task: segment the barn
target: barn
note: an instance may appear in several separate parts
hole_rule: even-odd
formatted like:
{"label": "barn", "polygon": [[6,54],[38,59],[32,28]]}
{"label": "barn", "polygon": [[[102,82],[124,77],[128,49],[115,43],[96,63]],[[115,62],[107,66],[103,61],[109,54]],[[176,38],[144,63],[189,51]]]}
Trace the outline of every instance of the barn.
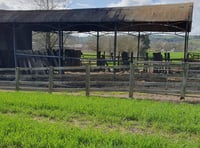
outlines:
{"label": "barn", "polygon": [[[97,54],[99,50],[99,32],[103,31],[110,32],[114,32],[113,40],[114,39],[113,59],[114,66],[115,64],[118,32],[138,32],[138,38],[141,31],[142,32],[180,32],[184,33],[185,43],[183,51],[184,51],[184,60],[187,61],[188,41],[189,36],[192,26],[193,3],[181,3],[177,4],[157,5],[125,7],[105,8],[79,9],[55,10],[44,10],[14,11],[0,10],[0,68],[17,67],[37,67],[41,65],[34,65],[38,58],[45,58],[49,60],[54,59],[58,60],[58,66],[62,66],[63,52],[63,31],[69,31],[88,32],[95,31],[97,34]],[[39,55],[32,54],[32,32],[57,32],[59,40],[59,52],[55,55],[45,55],[37,54]],[[29,59],[30,62],[26,64],[21,63],[21,59],[25,60]]]}

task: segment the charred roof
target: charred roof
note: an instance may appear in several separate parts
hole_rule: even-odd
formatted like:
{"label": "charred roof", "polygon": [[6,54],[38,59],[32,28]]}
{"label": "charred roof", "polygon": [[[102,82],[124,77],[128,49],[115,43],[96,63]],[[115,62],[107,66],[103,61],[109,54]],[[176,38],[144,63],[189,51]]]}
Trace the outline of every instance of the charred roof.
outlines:
{"label": "charred roof", "polygon": [[51,10],[40,10],[18,11],[14,11],[0,10],[0,24],[8,24],[23,25],[27,25],[30,29],[40,31],[60,30],[73,31],[112,31],[116,30],[121,31],[152,31],[175,32],[190,32],[191,30],[192,23],[193,3],[183,3],[179,4],[157,5],[142,6],[126,7],[102,8],[83,9]]}

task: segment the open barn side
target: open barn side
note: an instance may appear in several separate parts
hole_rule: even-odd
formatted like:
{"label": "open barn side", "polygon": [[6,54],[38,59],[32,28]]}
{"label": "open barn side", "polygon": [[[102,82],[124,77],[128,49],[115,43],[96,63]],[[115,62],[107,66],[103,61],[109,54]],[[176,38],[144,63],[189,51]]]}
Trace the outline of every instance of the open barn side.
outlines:
{"label": "open barn side", "polygon": [[[56,66],[54,67],[68,66],[67,64],[63,66],[64,52],[64,42],[63,38],[65,32],[95,32],[97,41],[96,52],[96,58],[98,62],[100,57],[98,53],[100,52],[99,44],[100,32],[113,32],[113,65],[117,65],[117,52],[118,36],[120,32],[134,32],[138,34],[137,59],[139,59],[141,34],[145,32],[167,32],[182,33],[185,39],[184,44],[184,61],[187,61],[189,33],[191,31],[192,25],[193,3],[180,3],[178,4],[155,5],[143,6],[122,7],[106,8],[74,9],[60,10],[29,10],[25,11],[17,10],[13,11],[5,10],[0,10],[0,68],[17,67],[28,67],[30,68],[37,67]],[[54,33],[58,36],[58,48],[55,54],[52,49],[47,47],[45,52],[33,52],[32,37],[33,32]],[[73,56],[67,57],[72,58]]]}

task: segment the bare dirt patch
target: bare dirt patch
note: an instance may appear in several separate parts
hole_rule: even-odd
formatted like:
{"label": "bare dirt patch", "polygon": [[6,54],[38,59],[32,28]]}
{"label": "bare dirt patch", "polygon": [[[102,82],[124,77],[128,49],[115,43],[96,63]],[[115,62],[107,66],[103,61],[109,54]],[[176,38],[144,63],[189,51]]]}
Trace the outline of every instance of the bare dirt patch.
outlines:
{"label": "bare dirt patch", "polygon": [[[194,104],[200,104],[200,96],[196,95],[194,95],[186,96],[185,99],[180,100],[180,95],[170,95],[147,93],[134,93],[134,98],[132,99],[151,100],[159,101],[174,102],[180,103],[182,102]],[[117,93],[104,92],[100,93],[97,93],[91,94],[95,96],[110,97],[115,97],[127,99],[129,99],[131,98],[128,98],[128,94],[127,92],[121,93]]]}

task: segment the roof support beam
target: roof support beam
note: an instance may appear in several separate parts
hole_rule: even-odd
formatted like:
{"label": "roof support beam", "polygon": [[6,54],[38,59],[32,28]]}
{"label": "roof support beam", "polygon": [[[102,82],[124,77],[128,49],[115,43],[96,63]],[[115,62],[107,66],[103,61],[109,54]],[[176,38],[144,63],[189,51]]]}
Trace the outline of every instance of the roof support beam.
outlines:
{"label": "roof support beam", "polygon": [[[188,48],[189,36],[189,32],[187,31],[185,31],[185,38],[184,51],[184,62],[188,62]],[[189,25],[187,22],[186,26],[186,30],[187,30]]]}
{"label": "roof support beam", "polygon": [[141,35],[139,31],[138,34],[138,45],[137,58],[137,62],[139,60],[140,52],[140,39]]}
{"label": "roof support beam", "polygon": [[188,60],[188,48],[189,36],[189,32],[185,32],[185,38],[184,51],[184,62],[187,62]]}
{"label": "roof support beam", "polygon": [[62,63],[63,59],[63,31],[60,31],[58,32],[59,38],[58,37],[59,43],[59,67],[60,67],[64,64]]}
{"label": "roof support beam", "polygon": [[97,31],[97,37],[96,35],[97,39],[97,43],[96,48],[97,48],[96,53],[97,63],[97,67],[99,62],[100,57],[99,48],[99,40],[100,34],[99,36],[99,31]]}
{"label": "roof support beam", "polygon": [[117,30],[115,28],[114,37],[114,46],[113,59],[113,64],[115,67],[116,63],[116,57],[117,43]]}
{"label": "roof support beam", "polygon": [[14,64],[16,68],[18,66],[17,62],[16,49],[16,27],[14,23],[12,28],[13,32],[13,46],[14,60]]}

